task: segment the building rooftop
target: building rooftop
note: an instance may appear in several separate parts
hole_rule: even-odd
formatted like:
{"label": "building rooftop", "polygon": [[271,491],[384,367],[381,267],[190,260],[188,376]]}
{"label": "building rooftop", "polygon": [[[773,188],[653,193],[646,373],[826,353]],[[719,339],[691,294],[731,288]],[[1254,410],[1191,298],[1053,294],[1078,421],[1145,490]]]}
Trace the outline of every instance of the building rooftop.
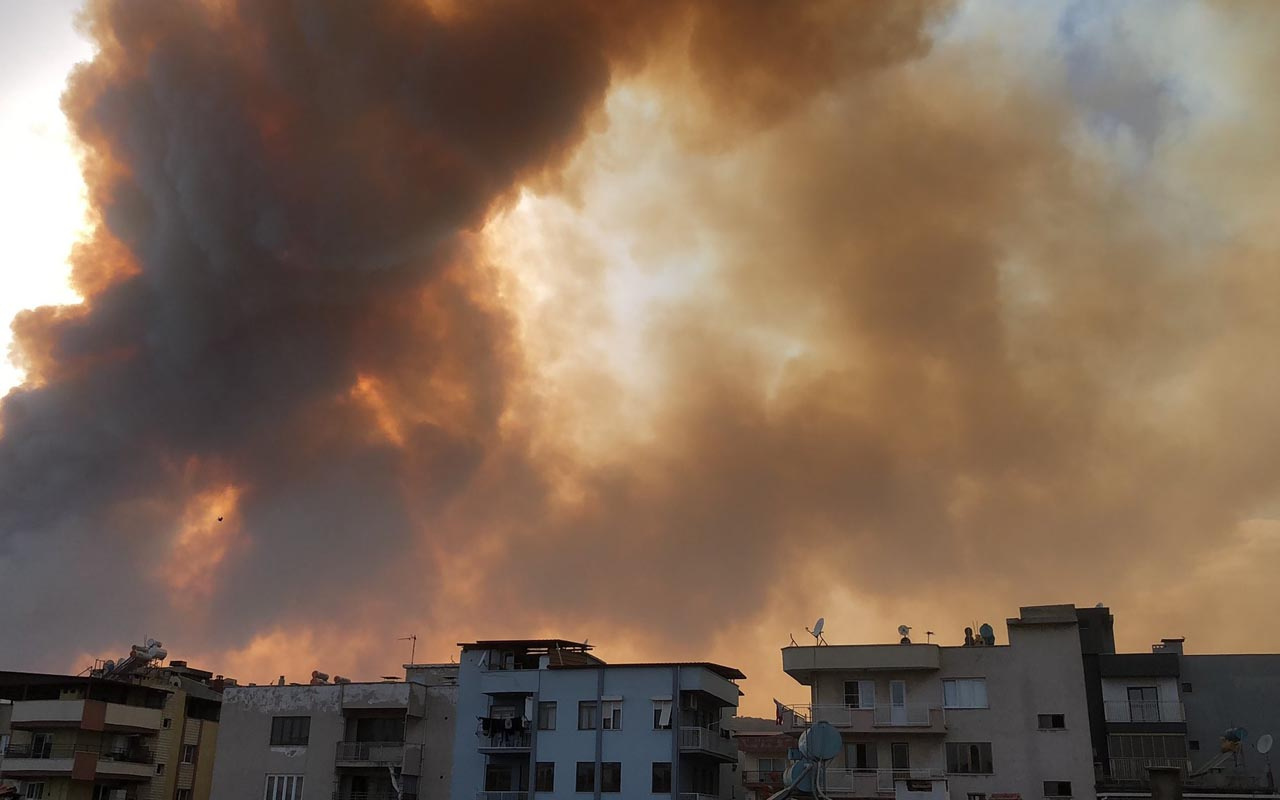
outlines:
{"label": "building rooftop", "polygon": [[666,668],[679,666],[684,667],[700,667],[728,680],[739,680],[747,677],[738,669],[710,662],[637,662],[608,664],[601,662],[597,664],[567,664],[551,665],[550,669],[591,669],[602,667],[617,669],[622,668]]}
{"label": "building rooftop", "polygon": [[460,642],[456,644],[465,651],[475,649],[558,649],[587,651],[594,648],[584,642],[577,642],[561,639],[512,639],[510,640],[480,640],[473,642]]}

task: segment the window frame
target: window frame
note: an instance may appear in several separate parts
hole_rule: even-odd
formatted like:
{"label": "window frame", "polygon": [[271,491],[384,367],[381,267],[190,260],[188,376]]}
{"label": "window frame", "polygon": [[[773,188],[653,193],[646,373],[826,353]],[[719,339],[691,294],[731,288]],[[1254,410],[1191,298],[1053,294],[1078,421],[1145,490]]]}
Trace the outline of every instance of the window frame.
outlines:
{"label": "window frame", "polygon": [[623,701],[619,699],[602,699],[599,704],[599,724],[604,731],[614,731],[621,730],[623,722],[622,717]]}
{"label": "window frame", "polygon": [[[964,678],[949,678],[943,679],[943,707],[948,710],[978,710],[990,708],[989,699],[985,677],[966,677]],[[962,686],[981,686],[981,704],[977,704],[976,698],[971,698],[969,702],[974,704],[966,704],[963,695]],[[948,700],[948,684],[953,685],[953,697]]]}
{"label": "window frame", "polygon": [[[45,795],[46,781],[41,780],[39,781],[23,781],[22,796],[25,800],[43,800]],[[38,789],[38,791],[32,791]]]}
{"label": "window frame", "polygon": [[[670,794],[672,790],[671,788],[672,774],[672,762],[652,762],[651,773],[651,794]],[[664,785],[659,782],[660,777],[663,777],[660,768],[665,768],[665,776]]]}
{"label": "window frame", "polygon": [[[653,706],[653,730],[671,730],[673,726],[672,722],[673,712],[673,701],[669,699],[664,700],[658,699],[652,700]],[[665,713],[666,724],[662,726],[661,721]],[[653,762],[656,763],[666,763],[664,762]]]}
{"label": "window frame", "polygon": [[[575,792],[580,793],[589,792],[594,794],[596,785],[595,764],[594,760],[586,762],[576,762],[575,779]],[[587,788],[583,788],[584,784],[584,777],[586,780]]]}
{"label": "window frame", "polygon": [[[980,741],[949,741],[944,743],[944,755],[946,774],[951,775],[991,775],[995,773],[992,743]],[[975,768],[973,761],[975,747],[977,750],[977,763]]]}
{"label": "window frame", "polygon": [[181,758],[181,763],[194,765],[197,761],[198,755],[198,744],[192,744],[184,743],[182,747]]}
{"label": "window frame", "polygon": [[[600,791],[602,794],[611,793],[621,793],[621,786],[622,762],[604,762],[602,761],[600,765]],[[607,788],[610,784],[606,781],[610,777],[616,778],[616,788]]]}
{"label": "window frame", "polygon": [[[1072,797],[1071,781],[1043,781],[1042,789],[1044,798],[1068,798]],[[1050,789],[1051,785],[1056,787],[1057,791],[1051,794]],[[1066,794],[1060,791],[1064,785],[1066,788]]]}
{"label": "window frame", "polygon": [[[300,747],[308,745],[311,716],[291,715],[287,716],[273,716],[271,726],[269,743],[273,747]],[[300,732],[295,728],[301,728]]]}
{"label": "window frame", "polygon": [[[870,710],[875,708],[875,680],[858,679],[856,680],[847,680],[843,682],[844,694],[844,702],[846,707],[863,710]],[[851,699],[855,701],[851,703]]]}
{"label": "window frame", "polygon": [[[578,711],[577,730],[595,730],[599,728],[600,722],[599,704],[594,700],[578,702]],[[591,721],[590,725],[584,725],[584,713],[590,711]]]}
{"label": "window frame", "polygon": [[265,774],[263,800],[302,800],[305,774],[301,773],[269,773]]}
{"label": "window frame", "polygon": [[[554,792],[555,772],[555,762],[535,762],[534,787],[534,792]],[[542,780],[544,774],[549,775],[549,780],[544,784]]]}
{"label": "window frame", "polygon": [[[537,729],[541,731],[548,730],[552,731],[556,730],[558,710],[558,703],[555,701],[539,701],[537,705],[537,719],[536,723]],[[544,725],[544,722],[550,723]],[[543,712],[549,712],[549,714]]]}
{"label": "window frame", "polygon": [[[1038,729],[1043,731],[1066,730],[1065,714],[1052,713],[1046,714],[1038,714]],[[1044,724],[1047,717],[1049,720],[1049,725]],[[1060,724],[1052,724],[1055,722],[1060,722]]]}

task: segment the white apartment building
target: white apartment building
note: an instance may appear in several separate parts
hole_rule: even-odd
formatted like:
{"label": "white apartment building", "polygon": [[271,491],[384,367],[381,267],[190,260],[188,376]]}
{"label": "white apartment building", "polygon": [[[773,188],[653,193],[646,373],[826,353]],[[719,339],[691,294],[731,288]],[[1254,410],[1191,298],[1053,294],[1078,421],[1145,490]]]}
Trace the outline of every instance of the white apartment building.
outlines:
{"label": "white apartment building", "polygon": [[812,702],[785,714],[787,724],[802,727],[814,720],[828,721],[841,732],[845,750],[828,769],[827,792],[834,797],[903,797],[963,800],[1047,800],[1095,797],[1089,717],[1081,663],[1081,644],[1074,605],[1023,607],[1018,618],[1008,620],[1008,644],[882,644],[795,646],[782,649],[783,670],[810,689]]}
{"label": "white apartment building", "polygon": [[462,644],[451,797],[455,800],[524,800],[528,798],[641,797],[665,796],[682,800],[705,800],[729,795],[731,781],[727,779],[738,753],[725,722],[736,711],[740,690],[734,681],[745,677],[736,669],[706,662],[607,664],[589,653],[587,644],[555,639],[484,641]]}

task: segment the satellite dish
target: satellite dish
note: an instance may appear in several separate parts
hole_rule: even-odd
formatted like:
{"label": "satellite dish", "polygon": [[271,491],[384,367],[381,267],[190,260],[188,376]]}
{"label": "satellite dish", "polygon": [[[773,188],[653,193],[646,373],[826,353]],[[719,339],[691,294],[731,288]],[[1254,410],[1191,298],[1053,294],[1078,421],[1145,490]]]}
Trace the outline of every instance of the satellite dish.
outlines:
{"label": "satellite dish", "polygon": [[812,633],[815,637],[821,637],[824,628],[825,620],[823,617],[819,617],[813,628]]}
{"label": "satellite dish", "polygon": [[911,629],[909,626],[903,625],[898,626],[898,632],[900,636],[907,637]]}
{"label": "satellite dish", "polygon": [[1259,737],[1255,747],[1259,753],[1265,755],[1272,749],[1273,741],[1273,736],[1270,734],[1264,734]]}

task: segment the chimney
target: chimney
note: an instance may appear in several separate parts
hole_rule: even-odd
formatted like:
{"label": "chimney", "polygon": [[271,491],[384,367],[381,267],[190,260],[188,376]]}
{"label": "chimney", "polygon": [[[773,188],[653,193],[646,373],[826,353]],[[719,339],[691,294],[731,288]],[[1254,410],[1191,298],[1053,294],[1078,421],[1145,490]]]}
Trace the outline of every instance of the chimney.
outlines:
{"label": "chimney", "polygon": [[1163,638],[1160,643],[1152,646],[1152,653],[1169,653],[1179,655],[1183,655],[1183,645],[1186,637],[1181,637],[1177,638]]}

